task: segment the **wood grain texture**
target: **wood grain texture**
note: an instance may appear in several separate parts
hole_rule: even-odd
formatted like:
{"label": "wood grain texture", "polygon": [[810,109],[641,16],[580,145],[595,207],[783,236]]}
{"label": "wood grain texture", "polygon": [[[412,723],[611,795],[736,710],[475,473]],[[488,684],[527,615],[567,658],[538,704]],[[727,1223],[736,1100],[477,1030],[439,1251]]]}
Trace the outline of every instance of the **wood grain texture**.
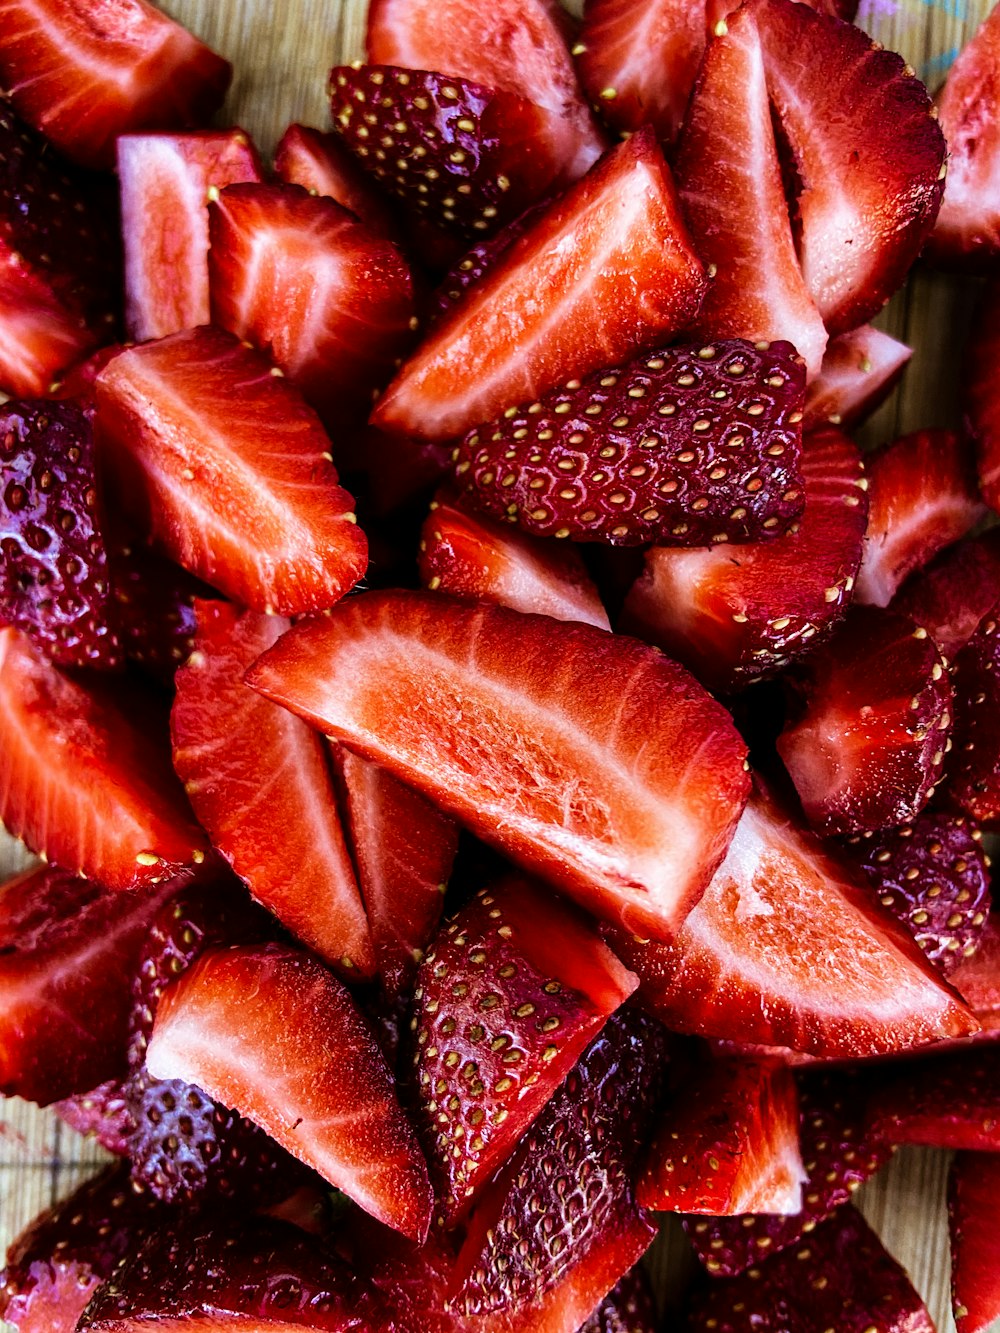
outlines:
{"label": "wood grain texture", "polygon": [[[325,79],[330,65],[363,56],[365,0],[167,0],[163,7],[234,62],[236,76],[222,121],[243,125],[266,153],[292,120],[326,126]],[[863,433],[874,444],[900,431],[955,421],[957,372],[975,288],[935,275],[918,273],[879,319],[884,328],[916,349],[901,390],[884,406]],[[912,1150],[902,1152],[858,1197],[861,1207],[927,1299],[941,1333],[954,1333],[948,1297],[949,1269],[944,1194],[948,1155]],[[102,1158],[102,1153],[61,1125],[53,1115],[14,1100],[3,1107],[0,1122],[0,1245],[5,1245],[39,1210],[74,1188]],[[901,52],[932,88],[939,83],[952,59],[987,12],[987,0],[944,0],[936,5],[918,0],[864,0],[860,22],[886,46]],[[675,1226],[668,1226],[650,1261],[663,1293],[690,1261]],[[26,862],[23,851],[0,833],[0,872],[12,872]]]}

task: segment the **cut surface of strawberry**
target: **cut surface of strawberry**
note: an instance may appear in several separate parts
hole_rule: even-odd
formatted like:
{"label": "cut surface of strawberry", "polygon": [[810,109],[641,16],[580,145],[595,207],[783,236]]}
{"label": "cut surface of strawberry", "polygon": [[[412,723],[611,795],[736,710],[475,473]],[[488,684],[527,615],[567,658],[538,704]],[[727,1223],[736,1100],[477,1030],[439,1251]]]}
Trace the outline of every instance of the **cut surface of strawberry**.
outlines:
{"label": "cut surface of strawberry", "polygon": [[997,1227],[997,1200],[1000,1195],[1000,1155],[963,1152],[956,1157],[951,1168],[949,1180],[949,1211],[953,1307],[958,1333],[983,1333],[1000,1315],[1000,1232]]}
{"label": "cut surface of strawberry", "polygon": [[210,314],[208,264],[209,244],[208,205],[212,194],[235,182],[261,180],[261,163],[253,144],[241,129],[167,134],[122,135],[117,142],[117,168],[121,191],[122,225],[125,251],[126,315],[129,334],[136,342],[159,338],[209,322]]}
{"label": "cut surface of strawberry", "polygon": [[512,406],[466,436],[453,454],[454,479],[471,505],[536,535],[620,545],[664,544],[690,546],[761,540],[782,535],[802,511],[804,500],[799,458],[805,373],[801,359],[789,343],[755,344],[728,339],[712,345],[667,347],[620,366],[602,369],[518,407]]}
{"label": "cut surface of strawberry", "polygon": [[932,1055],[889,1068],[869,1097],[869,1124],[871,1132],[892,1144],[916,1144],[945,1149],[1000,1152],[1000,1049],[991,1045]]}
{"label": "cut surface of strawberry", "polygon": [[743,747],[729,717],[684,670],[643,645],[593,628],[427,593],[396,591],[355,596],[321,620],[294,627],[249,673],[250,684],[421,790],[482,837],[601,914],[659,936],[670,937],[723,857],[749,788]]}
{"label": "cut surface of strawberry", "polygon": [[827,346],[820,372],[807,389],[803,430],[807,431],[829,424],[848,430],[861,423],[877,409],[897,385],[912,355],[912,349],[877,328],[867,324],[831,339]]}
{"label": "cut surface of strawberry", "polygon": [[1000,820],[1000,736],[997,731],[1000,707],[1000,609],[1000,604],[984,617],[974,635],[956,657],[954,671],[954,696],[955,722],[952,751],[948,758],[945,792],[948,802],[957,805],[984,826],[995,827]]}
{"label": "cut surface of strawberry", "polygon": [[197,602],[195,609],[197,625],[193,655],[178,673],[171,719],[174,765],[196,813],[213,842],[257,899],[300,939],[344,975],[358,979],[372,976],[375,962],[369,929],[337,808],[332,775],[322,739],[310,726],[243,684],[244,671],[290,627],[285,619],[241,611],[226,602]]}
{"label": "cut surface of strawberry", "polygon": [[991,1040],[1000,1032],[1000,914],[994,913],[986,920],[976,951],[971,957],[963,959],[951,975],[951,983],[959,992],[975,1015],[981,1026],[980,1040]]}
{"label": "cut surface of strawberry", "polygon": [[108,1152],[124,1157],[128,1155],[128,1139],[132,1125],[132,1118],[124,1093],[123,1082],[118,1079],[110,1079],[83,1093],[79,1093],[55,1103],[53,1108],[64,1123],[86,1138],[93,1140]]}
{"label": "cut surface of strawberry", "polygon": [[253,609],[289,615],[329,607],[356,583],[366,569],[367,541],[357,525],[351,497],[337,483],[337,473],[329,459],[329,441],[318,420],[295,389],[260,355],[226,332],[206,326],[125,351],[108,364],[97,380],[97,429],[116,489],[130,497],[129,511],[182,567]]}
{"label": "cut surface of strawberry", "polygon": [[384,430],[423,439],[448,442],[513,403],[532,400],[573,376],[582,376],[678,333],[695,315],[705,291],[705,273],[685,228],[670,173],[650,131],[646,129],[609,153],[596,168],[544,212],[446,318],[438,323],[380,400],[372,421]]}
{"label": "cut surface of strawberry", "polygon": [[275,1141],[381,1220],[415,1239],[424,1239],[430,1219],[431,1197],[426,1165],[397,1101],[392,1076],[370,1031],[342,985],[313,958],[281,945],[210,950],[161,997],[146,1062],[152,1076],[189,1082],[261,1126]]}
{"label": "cut surface of strawberry", "polygon": [[968,375],[966,387],[968,426],[976,444],[980,487],[983,498],[994,511],[1000,512],[1000,393],[996,371],[1000,355],[1000,283],[991,283],[986,289],[978,318],[968,342]]}
{"label": "cut surface of strawberry", "polygon": [[943,552],[926,569],[912,575],[894,599],[891,607],[908,616],[928,631],[949,661],[970,641],[983,618],[1000,599],[1000,529],[992,529],[975,538],[968,539]]}
{"label": "cut surface of strawberry", "polygon": [[104,0],[3,0],[0,10],[4,41],[0,59],[0,79],[20,115],[72,158],[89,166],[113,167],[116,136],[132,131],[204,124],[221,104],[233,73],[228,63],[146,0],[120,0],[111,6]]}
{"label": "cut surface of strawberry", "polygon": [[395,239],[399,231],[390,206],[335,132],[325,132],[294,123],[286,130],[275,151],[274,168],[281,181],[305,188],[312,194],[329,197],[354,214],[372,234],[387,239]]}

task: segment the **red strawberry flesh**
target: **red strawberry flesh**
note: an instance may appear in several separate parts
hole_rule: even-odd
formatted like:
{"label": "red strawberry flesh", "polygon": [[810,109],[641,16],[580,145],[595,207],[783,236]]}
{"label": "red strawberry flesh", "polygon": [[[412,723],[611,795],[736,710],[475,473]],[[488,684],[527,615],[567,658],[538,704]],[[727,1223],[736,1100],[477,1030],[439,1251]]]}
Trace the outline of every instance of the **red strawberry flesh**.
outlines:
{"label": "red strawberry flesh", "polygon": [[982,619],[1000,599],[1000,529],[992,529],[975,538],[964,540],[940,555],[924,570],[913,575],[894,598],[892,608],[906,615],[925,628],[950,662],[974,635]]}
{"label": "red strawberry flesh", "polygon": [[956,657],[954,671],[955,723],[952,752],[947,764],[946,799],[986,826],[991,827],[1000,822],[1000,744],[996,730],[1000,701],[1000,679],[997,668],[1000,661],[999,603],[981,622],[976,632]]}
{"label": "red strawberry flesh", "polygon": [[863,421],[875,411],[896,386],[912,355],[912,349],[870,325],[863,326],[839,335],[828,343],[819,375],[808,388],[805,407],[804,431],[826,424],[836,425],[848,431]]}
{"label": "red strawberry flesh", "polygon": [[889,1066],[884,1079],[877,1082],[869,1100],[869,1123],[872,1133],[893,1144],[917,1144],[939,1148],[992,1152],[1000,1151],[1000,1050],[991,1045],[957,1050],[896,1066]]}
{"label": "red strawberry flesh", "polygon": [[951,1244],[951,1273],[954,1315],[958,1333],[983,1333],[1000,1315],[1000,1245],[996,1223],[996,1205],[1000,1183],[1000,1154],[962,1152],[953,1161],[949,1181],[949,1213]]}
{"label": "red strawberry flesh", "polygon": [[276,149],[274,162],[276,174],[287,183],[303,187],[312,194],[329,197],[355,215],[374,236],[396,239],[397,228],[390,206],[334,132],[322,132],[303,125],[293,124],[286,131]]}

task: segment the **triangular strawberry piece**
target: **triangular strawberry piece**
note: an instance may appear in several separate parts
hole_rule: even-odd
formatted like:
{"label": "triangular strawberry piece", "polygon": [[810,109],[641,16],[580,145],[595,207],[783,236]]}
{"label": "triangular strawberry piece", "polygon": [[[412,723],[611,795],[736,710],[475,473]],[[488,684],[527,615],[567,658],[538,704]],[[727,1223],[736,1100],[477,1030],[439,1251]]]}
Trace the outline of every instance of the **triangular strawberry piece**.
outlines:
{"label": "triangular strawberry piece", "polygon": [[983,618],[974,635],[956,656],[954,668],[954,707],[955,721],[952,751],[948,758],[944,791],[947,802],[956,805],[985,826],[992,827],[1000,820],[1000,733],[997,729],[1000,718],[1000,608],[1000,603]]}
{"label": "triangular strawberry piece", "polygon": [[949,1207],[953,1308],[958,1333],[983,1333],[1000,1315],[1000,1229],[997,1224],[997,1201],[1000,1196],[1000,1153],[980,1153],[964,1152],[957,1155],[952,1165],[949,1182]]}
{"label": "triangular strawberry piece", "polygon": [[827,346],[820,372],[807,391],[803,429],[809,431],[825,425],[833,425],[848,430],[859,425],[877,409],[897,385],[912,355],[912,349],[871,325],[864,325],[831,339]]}
{"label": "triangular strawberry piece", "polygon": [[992,1152],[1000,1152],[1000,1050],[992,1045],[927,1056],[899,1067],[889,1066],[883,1078],[877,1082],[868,1102],[870,1130],[892,1144],[917,1144],[939,1148]]}
{"label": "triangular strawberry piece", "polygon": [[959,543],[936,558],[926,569],[914,574],[894,598],[891,608],[909,616],[916,624],[925,627],[950,662],[975,634],[982,619],[1000,599],[1000,529],[995,529]]}
{"label": "triangular strawberry piece", "polygon": [[383,197],[335,132],[324,132],[294,123],[286,130],[275,151],[274,164],[276,174],[286,183],[303,187],[313,194],[330,198],[354,214],[373,235],[389,240],[399,239],[399,229],[388,200]]}

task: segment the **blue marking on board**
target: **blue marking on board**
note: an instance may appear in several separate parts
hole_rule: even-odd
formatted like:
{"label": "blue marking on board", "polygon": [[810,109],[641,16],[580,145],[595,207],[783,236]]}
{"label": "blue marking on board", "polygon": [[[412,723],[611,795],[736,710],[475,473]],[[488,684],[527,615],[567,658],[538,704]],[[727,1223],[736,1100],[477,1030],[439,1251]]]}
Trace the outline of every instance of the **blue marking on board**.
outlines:
{"label": "blue marking on board", "polygon": [[957,58],[962,48],[957,45],[948,50],[926,60],[921,67],[921,78],[927,84],[936,76],[943,75]]}

